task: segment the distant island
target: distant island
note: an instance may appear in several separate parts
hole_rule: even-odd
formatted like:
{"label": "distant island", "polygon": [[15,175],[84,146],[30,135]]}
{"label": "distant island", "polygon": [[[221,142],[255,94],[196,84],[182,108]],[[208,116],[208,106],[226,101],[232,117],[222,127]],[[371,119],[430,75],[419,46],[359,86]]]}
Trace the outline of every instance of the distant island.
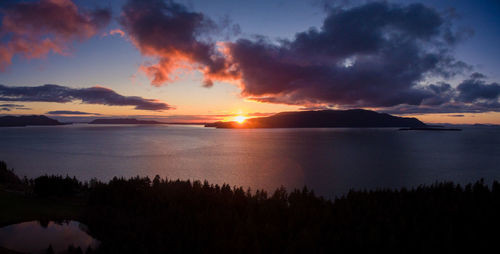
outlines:
{"label": "distant island", "polygon": [[91,124],[165,124],[162,122],[154,121],[138,120],[133,118],[129,118],[125,119],[124,118],[120,119],[97,119],[90,122],[88,123]]}
{"label": "distant island", "polygon": [[244,123],[232,122],[218,122],[206,124],[205,127],[228,128],[317,128],[340,127],[348,128],[385,127],[397,127],[420,128],[427,127],[427,125],[415,118],[399,117],[384,113],[379,113],[374,111],[359,109],[351,110],[327,110],[315,111],[283,112],[267,117],[247,119]]}
{"label": "distant island", "polygon": [[52,119],[43,115],[31,115],[27,116],[6,116],[0,117],[0,127],[13,127],[36,126],[47,126],[60,125],[64,125],[64,123],[62,123],[54,119]]}

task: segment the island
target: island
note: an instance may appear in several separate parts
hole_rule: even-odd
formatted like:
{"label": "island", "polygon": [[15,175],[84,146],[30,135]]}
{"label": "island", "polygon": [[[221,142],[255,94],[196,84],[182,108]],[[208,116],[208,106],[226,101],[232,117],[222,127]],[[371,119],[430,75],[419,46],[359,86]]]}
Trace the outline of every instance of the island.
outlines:
{"label": "island", "polygon": [[267,117],[255,118],[247,119],[244,123],[232,122],[218,122],[206,124],[205,127],[228,128],[330,128],[334,127],[353,128],[386,127],[396,127],[419,128],[427,127],[427,125],[415,118],[399,117],[384,113],[380,113],[370,110],[355,109],[351,110],[327,110],[313,111],[283,112]]}
{"label": "island", "polygon": [[54,119],[52,119],[43,115],[27,115],[25,116],[4,116],[0,117],[0,127],[14,127],[37,126],[45,126],[64,125],[64,123],[62,123]]}
{"label": "island", "polygon": [[164,124],[166,123],[155,121],[138,120],[133,118],[118,118],[116,119],[97,119],[90,122],[88,123],[91,124]]}

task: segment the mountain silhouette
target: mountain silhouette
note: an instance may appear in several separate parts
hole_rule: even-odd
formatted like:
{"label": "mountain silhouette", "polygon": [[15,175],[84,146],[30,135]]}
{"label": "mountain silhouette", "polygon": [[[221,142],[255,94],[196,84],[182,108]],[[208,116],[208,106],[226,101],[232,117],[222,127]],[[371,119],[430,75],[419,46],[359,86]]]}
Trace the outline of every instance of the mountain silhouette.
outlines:
{"label": "mountain silhouette", "polygon": [[422,127],[426,127],[427,125],[415,118],[399,117],[384,113],[379,113],[374,111],[359,109],[351,110],[333,110],[311,111],[287,112],[280,113],[267,117],[247,119],[244,123],[230,122],[218,122],[206,124],[205,127],[230,128],[313,128],[336,127]]}
{"label": "mountain silhouette", "polygon": [[54,119],[49,118],[43,115],[30,115],[28,116],[6,116],[0,117],[0,127],[11,127],[34,126],[43,126],[58,125],[62,125],[64,124]]}

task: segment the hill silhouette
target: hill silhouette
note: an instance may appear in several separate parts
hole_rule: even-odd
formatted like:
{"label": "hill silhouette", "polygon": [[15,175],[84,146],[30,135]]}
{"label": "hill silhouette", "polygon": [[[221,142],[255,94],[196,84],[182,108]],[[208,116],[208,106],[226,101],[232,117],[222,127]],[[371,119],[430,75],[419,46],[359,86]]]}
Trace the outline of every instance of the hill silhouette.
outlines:
{"label": "hill silhouette", "polygon": [[206,127],[229,128],[313,128],[336,127],[422,127],[426,127],[427,125],[415,118],[399,117],[373,111],[360,109],[355,109],[351,110],[332,110],[312,111],[290,112],[283,112],[267,117],[247,119],[244,123],[230,122],[217,122],[205,125]]}
{"label": "hill silhouette", "polygon": [[0,117],[0,127],[12,127],[35,126],[41,126],[58,125],[62,125],[64,124],[54,119],[49,118],[43,115],[31,115],[29,116],[6,116]]}

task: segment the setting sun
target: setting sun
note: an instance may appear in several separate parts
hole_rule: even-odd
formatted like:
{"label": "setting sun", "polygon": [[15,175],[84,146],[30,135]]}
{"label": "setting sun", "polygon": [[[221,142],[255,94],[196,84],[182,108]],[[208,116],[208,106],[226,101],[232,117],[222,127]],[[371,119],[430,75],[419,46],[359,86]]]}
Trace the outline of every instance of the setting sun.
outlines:
{"label": "setting sun", "polygon": [[235,121],[241,124],[242,123],[246,120],[246,117],[244,116],[236,116],[234,119]]}

